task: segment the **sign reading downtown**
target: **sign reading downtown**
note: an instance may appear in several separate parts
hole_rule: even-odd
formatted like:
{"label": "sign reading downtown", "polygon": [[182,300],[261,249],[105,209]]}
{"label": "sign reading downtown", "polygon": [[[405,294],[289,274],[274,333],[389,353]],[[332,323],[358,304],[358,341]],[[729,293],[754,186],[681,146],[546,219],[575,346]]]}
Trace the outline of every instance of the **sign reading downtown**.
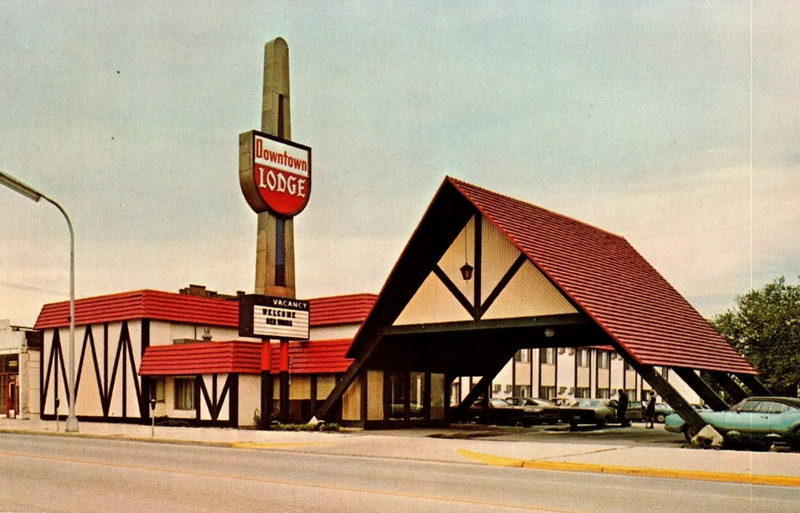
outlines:
{"label": "sign reading downtown", "polygon": [[287,340],[309,340],[309,301],[260,295],[252,295],[245,295],[240,298],[239,313],[239,335],[247,337],[276,338]]}
{"label": "sign reading downtown", "polygon": [[302,211],[308,203],[311,189],[311,148],[258,131],[249,131],[239,135],[240,156],[239,173],[241,188],[245,198],[252,209],[257,212],[268,211],[279,217],[292,217]]}

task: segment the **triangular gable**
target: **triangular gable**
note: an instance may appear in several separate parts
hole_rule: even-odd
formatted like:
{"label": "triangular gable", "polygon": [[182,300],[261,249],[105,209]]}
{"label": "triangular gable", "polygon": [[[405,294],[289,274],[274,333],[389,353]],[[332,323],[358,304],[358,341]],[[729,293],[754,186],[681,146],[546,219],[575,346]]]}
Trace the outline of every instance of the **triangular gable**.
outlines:
{"label": "triangular gable", "polygon": [[[358,357],[402,316],[433,269],[447,252],[458,253],[459,236],[477,211],[533,266],[520,272],[536,279],[534,269],[581,314],[585,315],[624,351],[641,364],[752,374],[756,373],[752,366],[713,329],[708,323],[624,238],[562,215],[447,177],[439,189],[387,280],[375,306],[356,336],[348,356]],[[492,306],[483,313],[497,315],[505,300],[498,296]],[[508,290],[525,291],[530,285],[509,284]],[[485,301],[491,287],[481,290],[481,301]]]}
{"label": "triangular gable", "polygon": [[753,367],[709,325],[707,321],[622,237],[548,210],[447,177],[446,182],[452,185],[546,275],[548,279],[626,351],[642,364],[755,374]]}
{"label": "triangular gable", "polygon": [[[471,218],[439,260],[436,271],[431,272],[394,322],[394,326],[474,320],[472,313],[447,286],[455,287],[465,300],[474,299],[477,286],[480,292],[480,304],[488,307],[481,312],[480,319],[503,319],[577,313],[576,309],[562,293],[557,289],[528,260],[516,268],[515,264],[522,254],[507,238],[484,217],[480,215],[481,231],[475,231],[476,217]],[[474,243],[476,233],[480,233],[481,272],[469,280],[464,280],[459,268],[466,263],[476,263]]]}

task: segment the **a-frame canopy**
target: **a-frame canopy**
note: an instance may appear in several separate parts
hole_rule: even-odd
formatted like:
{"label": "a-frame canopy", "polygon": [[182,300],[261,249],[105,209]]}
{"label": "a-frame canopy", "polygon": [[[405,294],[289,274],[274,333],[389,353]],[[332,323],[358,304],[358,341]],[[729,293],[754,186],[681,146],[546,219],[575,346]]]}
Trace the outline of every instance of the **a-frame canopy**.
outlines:
{"label": "a-frame canopy", "polygon": [[[440,188],[391,273],[373,309],[354,340],[348,356],[356,358],[356,368],[428,370],[453,375],[481,375],[505,361],[520,347],[609,345],[637,364],[749,374],[757,373],[637,251],[621,237],[570,218],[448,177]],[[459,269],[466,263],[474,268],[473,278],[465,281]]]}

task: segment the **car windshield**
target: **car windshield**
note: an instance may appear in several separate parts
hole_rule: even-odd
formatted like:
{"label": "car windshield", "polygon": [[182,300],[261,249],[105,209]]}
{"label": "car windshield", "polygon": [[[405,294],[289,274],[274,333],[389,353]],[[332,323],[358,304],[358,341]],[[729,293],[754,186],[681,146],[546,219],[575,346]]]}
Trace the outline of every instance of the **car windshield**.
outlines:
{"label": "car windshield", "polygon": [[589,407],[593,408],[598,406],[602,406],[604,405],[603,401],[596,399],[579,399],[576,404],[581,407]]}

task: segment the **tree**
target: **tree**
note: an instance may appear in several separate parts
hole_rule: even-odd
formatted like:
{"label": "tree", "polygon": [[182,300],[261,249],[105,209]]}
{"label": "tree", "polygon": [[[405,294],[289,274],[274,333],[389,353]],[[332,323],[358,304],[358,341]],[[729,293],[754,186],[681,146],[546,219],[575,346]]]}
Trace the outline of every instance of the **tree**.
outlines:
{"label": "tree", "polygon": [[792,396],[800,395],[800,285],[786,284],[783,276],[757,290],[752,290],[745,294],[736,298],[737,306],[713,318],[711,322],[720,333],[751,362],[761,375],[762,382],[775,394]]}

